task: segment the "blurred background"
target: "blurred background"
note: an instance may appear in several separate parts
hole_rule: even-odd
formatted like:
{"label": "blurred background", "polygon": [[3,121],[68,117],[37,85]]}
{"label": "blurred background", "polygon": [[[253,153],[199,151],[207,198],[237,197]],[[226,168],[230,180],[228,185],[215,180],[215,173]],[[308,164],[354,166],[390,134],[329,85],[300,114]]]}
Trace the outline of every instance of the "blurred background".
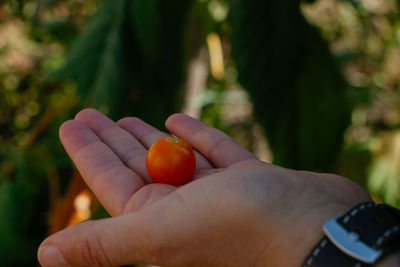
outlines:
{"label": "blurred background", "polygon": [[83,220],[101,218],[108,215],[84,184],[59,142],[58,129],[62,122],[71,118],[83,107],[95,107],[114,119],[126,116],[137,116],[161,129],[166,118],[173,112],[185,112],[227,133],[262,159],[288,168],[337,173],[352,179],[367,189],[375,199],[400,207],[400,1],[392,0],[167,0],[0,0],[0,257],[2,266],[36,266],[36,248],[47,235]]}

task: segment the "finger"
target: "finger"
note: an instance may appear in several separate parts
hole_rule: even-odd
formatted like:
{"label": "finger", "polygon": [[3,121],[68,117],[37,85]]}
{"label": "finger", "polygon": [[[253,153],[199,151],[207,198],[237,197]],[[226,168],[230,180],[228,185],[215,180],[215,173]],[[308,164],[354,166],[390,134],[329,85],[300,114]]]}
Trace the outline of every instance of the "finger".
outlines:
{"label": "finger", "polygon": [[112,215],[117,215],[122,214],[125,204],[134,193],[146,183],[134,172],[123,164],[113,151],[99,139],[97,135],[90,130],[86,125],[78,121],[72,120],[64,123],[60,128],[60,138],[68,154],[78,169],[87,184],[92,190],[106,209]]}
{"label": "finger", "polygon": [[[125,216],[121,216],[97,221],[88,221],[63,230],[46,239],[39,248],[38,253],[38,260],[42,266],[50,267],[71,266],[120,266],[129,264],[131,262],[144,262],[144,253],[139,253],[144,249],[135,245],[135,242],[145,243],[141,234],[137,231],[132,235],[128,223],[134,223],[134,220],[129,222]],[[127,215],[129,219],[133,215]]]}
{"label": "finger", "polygon": [[[116,266],[131,264],[152,264],[162,266],[212,266],[216,265],[237,266],[246,266],[250,258],[257,258],[260,254],[260,249],[254,249],[259,240],[264,241],[268,235],[264,235],[265,224],[261,223],[262,227],[243,227],[243,225],[254,225],[254,209],[249,209],[247,205],[238,205],[233,209],[229,208],[237,197],[228,190],[223,190],[219,193],[218,201],[205,204],[204,195],[208,196],[218,188],[226,188],[226,179],[212,179],[221,182],[216,186],[208,186],[208,182],[204,179],[197,181],[195,186],[182,187],[161,200],[135,212],[123,216],[82,223],[54,234],[45,240],[41,245],[38,252],[38,257],[41,264],[47,267],[58,266]],[[265,245],[262,241],[260,248],[264,250]],[[223,214],[215,216],[216,211]],[[229,239],[229,247],[225,244]],[[56,254],[57,248],[60,254]],[[242,258],[242,262],[236,261]]]}
{"label": "finger", "polygon": [[159,139],[170,136],[166,133],[159,130],[144,122],[138,118],[134,117],[127,117],[129,118],[124,118],[118,121],[117,123],[120,127],[124,129],[133,135],[144,147],[148,149],[153,143]]}
{"label": "finger", "polygon": [[146,159],[147,149],[136,139],[128,132],[124,129],[120,127],[114,122],[98,111],[94,109],[84,109],[77,114],[75,118],[88,126],[92,131],[96,133],[103,142],[110,147],[121,160],[127,166],[133,170],[148,183],[150,183],[151,179],[146,168]]}
{"label": "finger", "polygon": [[179,261],[179,254],[186,250],[181,247],[183,238],[193,240],[190,236],[194,224],[185,207],[177,198],[160,205],[151,205],[148,210],[142,210],[122,216],[95,221],[85,222],[63,230],[46,239],[41,245],[38,251],[39,262],[45,267],[60,266],[117,266],[140,263],[175,266],[182,265]]}
{"label": "finger", "polygon": [[201,153],[216,167],[223,168],[244,160],[256,159],[256,156],[238,144],[230,137],[224,133],[214,128],[212,128],[199,121],[192,118],[184,114],[174,114],[167,119],[166,124],[167,129],[177,136],[185,140]]}
{"label": "finger", "polygon": [[[171,136],[163,132],[162,132],[137,118],[128,117],[130,118],[124,118],[117,122],[118,125],[129,132],[143,144],[147,149],[156,141],[161,138]],[[195,151],[196,159],[196,169],[205,169],[213,167],[201,154]]]}

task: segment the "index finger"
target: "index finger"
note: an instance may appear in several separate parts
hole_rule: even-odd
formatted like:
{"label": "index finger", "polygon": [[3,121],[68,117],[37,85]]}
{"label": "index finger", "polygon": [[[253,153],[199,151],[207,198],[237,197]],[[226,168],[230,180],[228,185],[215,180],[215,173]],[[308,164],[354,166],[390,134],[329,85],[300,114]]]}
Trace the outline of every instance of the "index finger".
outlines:
{"label": "index finger", "polygon": [[230,137],[224,133],[184,114],[174,114],[167,119],[166,126],[173,134],[187,141],[210,161],[215,167],[222,168],[228,167],[233,164],[244,160],[257,159],[257,157],[253,154],[238,144]]}
{"label": "index finger", "polygon": [[112,216],[121,215],[127,202],[136,191],[145,185],[144,180],[136,173],[124,165],[115,153],[107,145],[103,143],[95,133],[84,124],[76,120],[71,120],[64,123],[60,128],[60,138],[68,154],[78,169],[87,184],[92,190],[106,209]]}

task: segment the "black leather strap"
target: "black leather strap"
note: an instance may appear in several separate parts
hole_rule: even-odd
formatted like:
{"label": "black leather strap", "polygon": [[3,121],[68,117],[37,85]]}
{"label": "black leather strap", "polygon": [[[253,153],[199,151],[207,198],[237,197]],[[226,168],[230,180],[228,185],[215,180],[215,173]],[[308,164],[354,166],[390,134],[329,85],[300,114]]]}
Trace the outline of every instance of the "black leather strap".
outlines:
{"label": "black leather strap", "polygon": [[368,203],[362,203],[344,215],[339,219],[339,223],[345,227],[350,232],[356,232],[365,243],[374,248],[384,248],[390,241],[399,237],[400,231],[400,211],[394,208],[384,204]]}
{"label": "black leather strap", "polygon": [[314,249],[307,259],[303,265],[303,267],[360,267],[364,267],[371,266],[366,264],[362,263],[355,259],[347,255],[340,250],[325,236]]}
{"label": "black leather strap", "polygon": [[[400,211],[394,208],[384,204],[364,203],[358,205],[336,220],[337,222],[350,233],[351,232],[356,233],[361,241],[370,247],[387,253],[398,247],[400,239]],[[329,266],[358,267],[371,266],[355,259],[343,252],[338,248],[325,236],[313,250],[302,265],[305,267],[324,267]]]}

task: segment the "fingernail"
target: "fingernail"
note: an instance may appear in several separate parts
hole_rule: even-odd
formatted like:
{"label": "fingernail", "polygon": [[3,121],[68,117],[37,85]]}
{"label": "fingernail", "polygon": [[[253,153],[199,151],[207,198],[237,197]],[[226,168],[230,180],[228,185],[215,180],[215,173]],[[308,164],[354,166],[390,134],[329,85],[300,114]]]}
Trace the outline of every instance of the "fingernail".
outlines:
{"label": "fingernail", "polygon": [[40,264],[45,267],[65,267],[69,266],[57,247],[52,245],[47,245],[40,247],[38,251],[38,259]]}

